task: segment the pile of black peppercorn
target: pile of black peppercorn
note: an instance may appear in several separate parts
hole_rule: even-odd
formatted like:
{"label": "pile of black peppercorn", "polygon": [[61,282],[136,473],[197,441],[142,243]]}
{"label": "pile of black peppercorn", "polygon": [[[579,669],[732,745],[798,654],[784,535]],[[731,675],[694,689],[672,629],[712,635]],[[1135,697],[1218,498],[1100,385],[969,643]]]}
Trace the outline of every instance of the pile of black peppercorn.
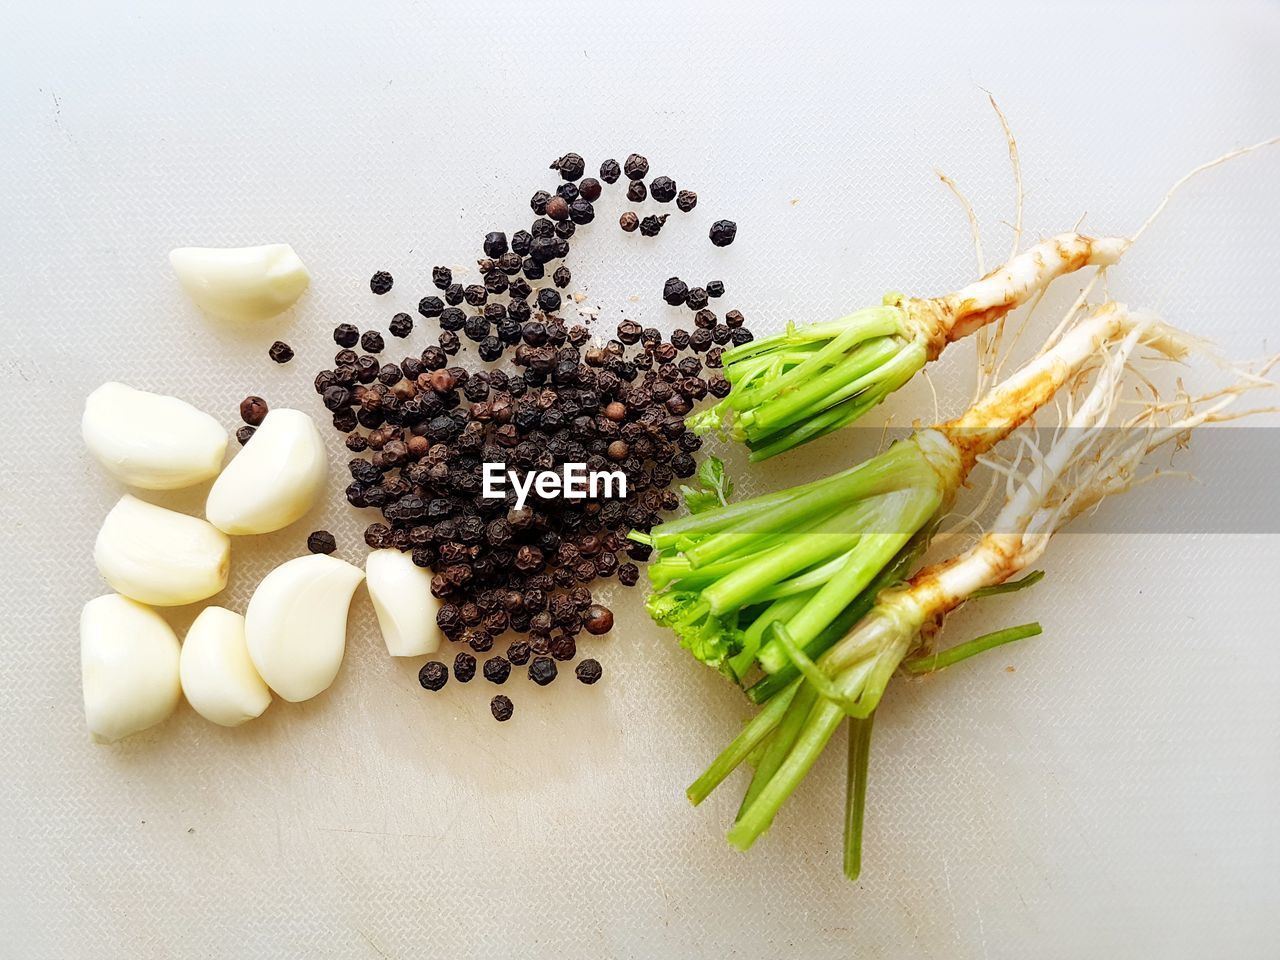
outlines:
{"label": "pile of black peppercorn", "polygon": [[[564,181],[555,192],[537,191],[530,201],[537,218],[528,230],[485,235],[479,283],[463,286],[446,266],[431,270],[437,292],[422,298],[417,311],[440,327],[434,343],[394,364],[375,357],[387,347],[381,335],[343,323],[334,330],[335,365],[316,374],[315,388],[353,454],[346,497],[354,507],[376,509],[382,517],[364,531],[369,547],[410,551],[415,564],[432,570],[431,590],[441,601],[437,621],[444,636],[468,648],[454,657],[454,677],[465,684],[476,676],[475,653],[490,654],[498,638],[515,633],[504,655],[488,655],[481,672],[489,683],[504,684],[515,665],[541,686],[555,680],[558,663],[576,659],[578,635],[609,633],[614,615],[593,600],[590,584],[609,577],[633,587],[650,548],[625,539],[629,529],[648,530],[680,504],[672,483],[694,475],[700,438],[685,428],[684,418],[703,397],[727,395],[729,383],[719,371],[724,345],[751,340],[735,310],[721,323],[705,304],[724,290],[720,282],[691,290],[676,278],[668,282],[667,301],[695,308],[695,331],[676,330],[669,338],[627,319],[618,324],[615,338],[599,343],[587,327],[558,317],[572,274],[562,262],[579,226],[592,222],[601,181],[586,178],[583,157],[570,152],[551,164]],[[619,470],[627,477],[626,497],[614,499],[541,499],[532,490],[522,510],[509,483],[504,500],[482,497],[482,464],[495,461],[519,473],[584,462],[588,471]],[[655,199],[691,210],[697,197],[663,176],[650,185]],[[621,169],[615,160],[601,164],[600,179],[613,184],[624,170],[635,185],[648,170],[647,160],[632,154]],[[448,680],[448,667],[432,660],[419,673],[423,688],[439,691]],[[485,365],[508,359],[501,368],[457,361],[465,337]],[[577,678],[590,685],[602,676],[598,661],[579,662]],[[391,334],[401,339],[413,332],[413,319],[401,313],[392,320]],[[512,716],[511,701],[499,695],[490,706],[498,721]],[[379,271],[370,287],[377,294],[390,288],[390,275]]]}

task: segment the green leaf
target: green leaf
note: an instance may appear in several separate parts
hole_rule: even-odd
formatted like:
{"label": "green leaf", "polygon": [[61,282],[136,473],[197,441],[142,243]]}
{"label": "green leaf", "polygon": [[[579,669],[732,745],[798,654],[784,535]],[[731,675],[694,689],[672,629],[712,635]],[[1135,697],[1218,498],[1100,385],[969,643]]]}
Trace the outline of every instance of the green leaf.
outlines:
{"label": "green leaf", "polygon": [[695,477],[698,486],[681,485],[680,491],[690,512],[696,514],[727,504],[733,492],[733,481],[726,475],[723,462],[717,457],[712,456],[705,459],[700,466]]}

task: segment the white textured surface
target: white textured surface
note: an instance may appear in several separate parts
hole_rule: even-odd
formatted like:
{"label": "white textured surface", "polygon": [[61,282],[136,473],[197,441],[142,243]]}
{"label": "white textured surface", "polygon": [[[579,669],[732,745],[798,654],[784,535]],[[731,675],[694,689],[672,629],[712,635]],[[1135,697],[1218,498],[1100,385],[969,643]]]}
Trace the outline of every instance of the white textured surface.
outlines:
{"label": "white textured surface", "polygon": [[[1042,586],[956,625],[965,634],[1039,615],[1046,636],[890,695],[877,725],[863,881],[850,886],[838,874],[843,747],[833,748],[760,846],[745,857],[723,843],[738,783],[695,811],[681,790],[736,728],[747,709],[643,621],[636,593],[621,601],[602,686],[513,684],[517,719],[501,728],[489,719],[483,680],[427,698],[408,664],[386,658],[363,591],[354,608],[347,663],[334,689],[306,705],[276,704],[242,730],[215,729],[185,707],[163,727],[110,749],[89,744],[79,706],[76,621],[81,603],[103,590],[89,554],[97,522],[121,492],[81,451],[75,428],[83,395],[107,377],[185,396],[233,427],[240,396],[258,391],[275,404],[313,404],[308,385],[338,321],[377,325],[424,294],[431,263],[466,263],[486,228],[520,224],[553,156],[573,148],[595,163],[637,149],[702,196],[696,215],[673,218],[657,244],[616,233],[617,188],[572,269],[605,318],[675,323],[656,295],[665,276],[721,277],[758,329],[835,315],[893,289],[940,293],[973,274],[964,217],[931,173],[936,164],[961,182],[982,216],[992,262],[1007,250],[1011,192],[1002,138],[980,88],[995,91],[1016,127],[1027,175],[1027,230],[1049,235],[1088,212],[1087,229],[1131,231],[1178,174],[1221,151],[1280,132],[1280,10],[1273,3],[1005,5],[965,14],[956,5],[755,9],[756,4],[373,3],[28,3],[7,11],[0,51],[0,310],[10,408],[1,461],[5,539],[0,673],[0,955],[19,957],[769,957],[1273,957],[1280,895],[1280,660],[1273,655],[1280,541],[1273,537],[1068,537],[1053,546]],[[1117,272],[1112,291],[1252,356],[1274,335],[1280,264],[1280,154],[1254,157],[1195,182]],[[173,245],[292,242],[315,275],[312,288],[286,319],[241,334],[206,322],[181,296],[164,259]],[[358,522],[337,503],[277,535],[234,544],[232,586],[218,601],[241,610],[253,583],[325,524],[355,560]],[[765,483],[849,453],[847,437],[760,472]],[[945,404],[956,405],[972,347],[950,354],[933,375]],[[929,390],[919,381],[892,405],[899,423],[929,413]],[[720,252],[704,240],[716,215],[741,222],[738,244]],[[264,354],[277,336],[294,343],[300,359],[279,369]],[[379,267],[396,273],[396,291],[376,301],[365,284]]]}

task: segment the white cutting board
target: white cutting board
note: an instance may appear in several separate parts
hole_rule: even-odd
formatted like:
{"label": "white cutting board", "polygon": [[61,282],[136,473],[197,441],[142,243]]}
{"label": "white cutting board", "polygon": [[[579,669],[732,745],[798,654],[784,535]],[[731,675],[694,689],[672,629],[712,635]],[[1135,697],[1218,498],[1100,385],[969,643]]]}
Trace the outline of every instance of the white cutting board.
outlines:
{"label": "white cutting board", "polygon": [[[512,681],[516,720],[495,725],[483,681],[426,696],[410,664],[386,659],[363,591],[354,609],[347,662],[335,688],[307,705],[274,704],[262,720],[236,732],[213,728],[184,707],[164,726],[112,748],[89,744],[80,714],[76,625],[80,604],[104,590],[90,558],[98,521],[121,491],[81,452],[76,426],[83,395],[107,377],[186,396],[234,427],[238,400],[248,392],[318,412],[308,385],[338,321],[380,326],[427,291],[430,265],[472,260],[484,231],[527,224],[529,193],[554,182],[545,165],[566,149],[598,161],[637,150],[702,197],[695,215],[674,217],[657,243],[618,234],[619,188],[570,265],[606,325],[624,315],[669,328],[682,318],[657,299],[666,276],[722,280],[757,330],[836,316],[894,289],[936,294],[975,273],[965,218],[932,169],[954,176],[981,217],[989,264],[1007,253],[1013,194],[1004,141],[983,89],[999,97],[1022,148],[1029,237],[1070,229],[1132,231],[1178,175],[1225,150],[1280,133],[1280,7],[1270,3],[1003,5],[966,13],[956,5],[556,4],[373,3],[10,3],[0,44],[0,315],[9,403],[2,449],[4,554],[0,593],[0,955],[26,958],[379,957],[1274,957],[1280,892],[1280,660],[1274,653],[1280,537],[1255,535],[1066,536],[1051,547],[1042,586],[957,619],[956,638],[1039,617],[1045,636],[890,693],[876,727],[863,880],[849,885],[839,874],[844,742],[834,745],[758,849],[740,856],[723,842],[741,782],[693,810],[682,790],[749,714],[737,697],[645,622],[636,592],[615,599],[619,627],[597,647],[607,677],[589,690],[566,676],[545,691]],[[1274,348],[1280,282],[1280,151],[1215,171],[1190,185],[1115,274],[1111,292],[1249,356]],[[172,245],[292,242],[314,273],[312,288],[288,319],[240,334],[208,323],[178,292],[164,257]],[[358,559],[360,524],[342,503],[336,466],[331,503],[283,534],[236,545],[227,605],[242,609],[253,583],[323,525]],[[841,437],[740,479],[755,490],[867,453],[872,441]],[[933,370],[943,407],[958,410],[973,358],[966,344]],[[900,425],[933,413],[922,379],[884,410]],[[721,215],[741,224],[734,247],[714,250],[704,232]],[[264,354],[278,336],[297,347],[299,360],[279,369]],[[366,282],[376,268],[396,274],[394,293],[375,301]],[[1124,501],[1132,512],[1162,496],[1149,486]]]}

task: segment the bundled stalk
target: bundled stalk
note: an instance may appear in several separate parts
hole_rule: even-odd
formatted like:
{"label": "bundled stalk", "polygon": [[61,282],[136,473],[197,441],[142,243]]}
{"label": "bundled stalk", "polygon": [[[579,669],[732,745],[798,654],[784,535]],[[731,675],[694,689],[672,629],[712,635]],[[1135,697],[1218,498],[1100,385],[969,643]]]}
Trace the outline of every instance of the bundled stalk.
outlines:
{"label": "bundled stalk", "polygon": [[798,326],[790,323],[783,333],[729,350],[723,355],[724,374],[733,387],[727,397],[690,420],[693,430],[704,433],[726,425],[731,436],[750,447],[752,461],[766,459],[851,424],[912,378],[927,362],[936,359],[948,343],[976,332],[1042,293],[1054,279],[1089,266],[1105,267],[1117,263],[1131,242],[1121,237],[1095,238],[1068,232],[1029,248],[974,283],[941,297],[920,299],[890,293],[880,306],[865,308],[836,321]]}
{"label": "bundled stalk", "polygon": [[[872,719],[888,683],[901,664],[914,674],[939,669],[995,646],[1038,633],[1038,623],[1011,628],[935,654],[921,653],[923,638],[936,636],[945,616],[966,601],[1014,586],[1009,582],[1036,562],[1055,532],[1080,513],[1146,479],[1139,468],[1144,457],[1155,448],[1183,439],[1194,426],[1244,416],[1226,410],[1245,391],[1273,384],[1257,375],[1239,370],[1228,388],[1199,397],[1181,395],[1167,404],[1154,394],[1144,399],[1136,416],[1115,420],[1127,374],[1138,365],[1138,347],[1145,345],[1163,357],[1179,357],[1203,345],[1149,317],[1109,304],[1085,324],[1109,317],[1121,336],[1102,340],[1085,360],[1095,361],[1092,378],[1074,380],[1068,419],[1046,450],[1024,443],[1017,463],[1007,468],[1011,490],[990,531],[959,556],[923,569],[902,585],[881,590],[870,609],[823,654],[812,658],[784,621],[767,628],[801,675],[781,689],[687,792],[696,805],[749,755],[759,758],[728,840],[745,850],[768,828],[778,811],[815,762],[842,721],[849,720],[849,787],[846,800],[845,873],[856,878],[860,866],[861,830]],[[971,414],[965,417],[974,438],[993,428]],[[1071,331],[1058,345],[1069,342],[1077,331]]]}
{"label": "bundled stalk", "polygon": [[[694,514],[631,536],[655,548],[648,572],[654,590],[646,606],[657,623],[671,628],[694,656],[740,683],[757,664],[767,676],[748,690],[751,699],[762,703],[797,676],[798,666],[779,638],[784,635],[809,658],[817,658],[869,609],[878,591],[908,575],[977,459],[1029,418],[1103,348],[1118,344],[1134,333],[1134,317],[1113,304],[1071,325],[1056,343],[992,390],[959,418],[918,432],[866,462],[818,481]],[[1186,347],[1157,327],[1143,323],[1138,339],[1170,357],[1181,357]]]}

